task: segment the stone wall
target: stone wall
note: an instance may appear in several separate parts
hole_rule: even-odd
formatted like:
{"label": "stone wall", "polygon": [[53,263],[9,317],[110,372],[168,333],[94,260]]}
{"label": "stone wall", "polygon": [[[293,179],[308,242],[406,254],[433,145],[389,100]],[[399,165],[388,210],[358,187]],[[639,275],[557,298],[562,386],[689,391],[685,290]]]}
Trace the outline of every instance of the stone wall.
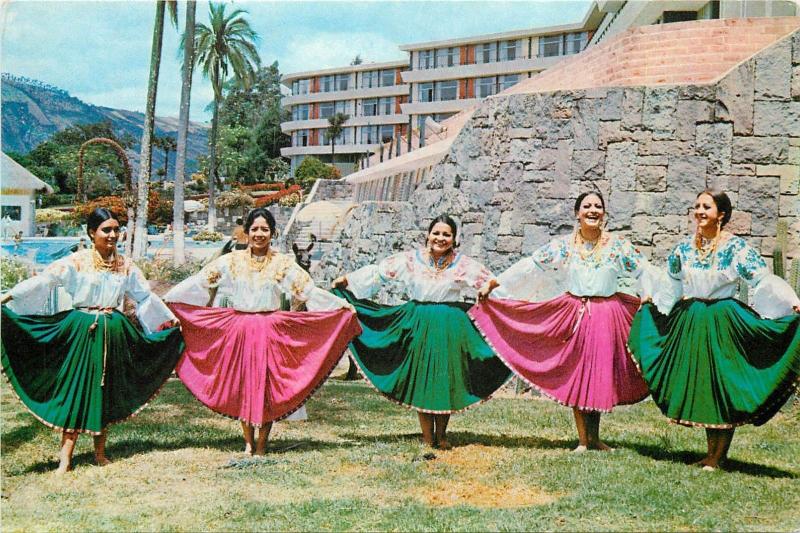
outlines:
{"label": "stone wall", "polygon": [[350,200],[353,195],[353,185],[343,180],[324,180],[318,180],[319,184],[315,195],[313,201],[332,200]]}
{"label": "stone wall", "polygon": [[[580,192],[597,188],[606,196],[609,229],[624,233],[655,259],[663,259],[677,241],[693,229],[690,213],[696,194],[708,186],[728,191],[736,210],[729,228],[759,248],[764,255],[772,255],[778,219],[784,219],[790,227],[788,257],[800,256],[800,33],[796,31],[732,70],[716,84],[699,85],[616,87],[505,95],[487,99],[464,127],[442,163],[421,183],[409,202],[415,214],[392,218],[392,232],[416,231],[438,214],[447,211],[462,221],[462,249],[499,272],[553,237],[573,230],[573,201]],[[381,238],[382,207],[372,206],[353,215],[344,233],[340,260],[328,260],[326,269],[333,270],[338,262],[343,272],[371,252],[377,259],[393,251],[381,246],[352,251],[357,260],[347,257],[346,241],[368,241]]]}

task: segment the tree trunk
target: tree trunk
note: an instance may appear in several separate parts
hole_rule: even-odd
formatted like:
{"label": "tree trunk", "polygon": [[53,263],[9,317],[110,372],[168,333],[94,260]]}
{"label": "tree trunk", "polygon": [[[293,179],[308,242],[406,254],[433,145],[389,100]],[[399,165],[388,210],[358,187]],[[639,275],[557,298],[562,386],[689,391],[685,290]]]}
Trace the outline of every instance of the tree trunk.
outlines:
{"label": "tree trunk", "polygon": [[179,124],[177,144],[173,216],[173,261],[176,266],[182,265],[185,261],[184,196],[184,189],[186,158],[191,90],[194,61],[194,41],[196,0],[189,0],[186,5],[186,15],[184,39],[184,53],[182,73],[182,85],[179,116]]}
{"label": "tree trunk", "polygon": [[219,101],[216,96],[213,103],[213,110],[211,136],[210,143],[210,158],[208,184],[208,229],[215,232],[216,220],[215,197],[216,178],[217,174],[216,148],[218,128],[218,117]]}
{"label": "tree trunk", "polygon": [[165,8],[165,0],[159,0],[156,5],[156,14],[153,33],[150,70],[145,118],[141,144],[141,152],[138,181],[138,196],[135,231],[133,243],[133,259],[141,259],[146,252],[147,238],[148,190],[152,157],[152,148],[157,90],[162,45]]}
{"label": "tree trunk", "polygon": [[335,167],[335,139],[331,137],[331,165]]}

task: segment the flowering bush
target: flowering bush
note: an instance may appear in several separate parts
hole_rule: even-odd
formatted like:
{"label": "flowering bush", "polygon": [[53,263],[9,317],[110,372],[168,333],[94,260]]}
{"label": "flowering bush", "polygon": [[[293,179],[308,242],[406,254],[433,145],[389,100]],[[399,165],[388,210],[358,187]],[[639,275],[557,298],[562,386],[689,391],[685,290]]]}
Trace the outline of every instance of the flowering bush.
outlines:
{"label": "flowering bush", "polygon": [[267,206],[278,201],[282,198],[295,194],[300,195],[303,188],[298,185],[293,185],[288,188],[271,194],[266,195],[256,199],[255,204],[256,207],[262,207]]}
{"label": "flowering bush", "polygon": [[148,280],[156,281],[179,282],[196,273],[201,269],[203,263],[199,262],[190,261],[178,266],[173,265],[172,259],[158,258],[152,259],[143,259],[136,262]]}
{"label": "flowering bush", "polygon": [[286,207],[292,207],[298,204],[301,200],[299,193],[293,193],[279,199],[279,205]]}
{"label": "flowering bush", "polygon": [[238,186],[241,190],[246,191],[252,191],[275,190],[281,190],[286,188],[285,183],[281,182],[275,183],[261,183],[250,185],[240,185]]}
{"label": "flowering bush", "polygon": [[0,259],[0,290],[8,290],[20,282],[30,277],[31,273],[28,265],[17,259],[4,257]]}
{"label": "flowering bush", "polygon": [[221,241],[224,237],[222,233],[205,229],[199,232],[193,236],[193,240],[198,241],[203,241],[214,242]]}
{"label": "flowering bush", "polygon": [[250,195],[240,190],[233,190],[231,191],[225,191],[219,194],[219,195],[216,199],[216,206],[223,209],[238,208],[238,207],[247,208],[254,206],[254,200]]}
{"label": "flowering bush", "polygon": [[35,218],[35,222],[38,224],[49,224],[66,220],[73,220],[73,213],[62,211],[57,209],[43,208],[36,209]]}

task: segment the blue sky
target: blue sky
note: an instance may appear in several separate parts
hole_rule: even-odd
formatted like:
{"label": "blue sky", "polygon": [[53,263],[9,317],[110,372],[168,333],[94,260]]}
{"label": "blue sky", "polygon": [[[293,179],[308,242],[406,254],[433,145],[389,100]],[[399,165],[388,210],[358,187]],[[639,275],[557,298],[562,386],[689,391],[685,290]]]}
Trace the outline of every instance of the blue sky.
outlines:
{"label": "blue sky", "polygon": [[[226,2],[248,11],[251,24],[261,37],[258,45],[263,64],[277,60],[283,73],[346,65],[358,53],[367,62],[405,59],[397,45],[527,28],[580,22],[590,6],[590,0],[558,1],[385,1],[316,2],[279,1]],[[0,22],[3,28],[0,61],[2,71],[37,79],[62,88],[88,103],[141,111],[145,104],[155,3],[151,1],[57,1],[13,0],[0,4]],[[168,22],[165,33],[157,113],[164,116],[177,116],[180,90],[180,61],[177,54],[178,34]],[[207,81],[196,75],[192,95],[192,119],[209,120],[205,108],[213,94]],[[198,1],[197,22],[207,22],[208,3]],[[179,26],[183,27],[183,9],[180,5]]]}

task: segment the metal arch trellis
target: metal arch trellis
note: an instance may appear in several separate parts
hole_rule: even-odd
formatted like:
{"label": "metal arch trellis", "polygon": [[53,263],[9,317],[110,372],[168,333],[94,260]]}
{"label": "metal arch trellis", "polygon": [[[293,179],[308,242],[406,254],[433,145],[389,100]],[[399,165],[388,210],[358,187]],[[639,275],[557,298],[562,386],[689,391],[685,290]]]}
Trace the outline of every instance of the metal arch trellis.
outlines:
{"label": "metal arch trellis", "polygon": [[84,168],[84,154],[87,147],[93,144],[102,144],[108,146],[114,150],[123,164],[125,177],[125,192],[123,196],[123,202],[126,208],[128,220],[128,237],[125,243],[125,254],[129,255],[131,248],[133,223],[135,216],[137,205],[137,199],[132,181],[132,172],[129,160],[122,146],[112,139],[106,138],[99,137],[86,140],[79,149],[79,156],[77,178],[77,193],[76,200],[86,202],[87,198],[84,188],[83,172]]}

